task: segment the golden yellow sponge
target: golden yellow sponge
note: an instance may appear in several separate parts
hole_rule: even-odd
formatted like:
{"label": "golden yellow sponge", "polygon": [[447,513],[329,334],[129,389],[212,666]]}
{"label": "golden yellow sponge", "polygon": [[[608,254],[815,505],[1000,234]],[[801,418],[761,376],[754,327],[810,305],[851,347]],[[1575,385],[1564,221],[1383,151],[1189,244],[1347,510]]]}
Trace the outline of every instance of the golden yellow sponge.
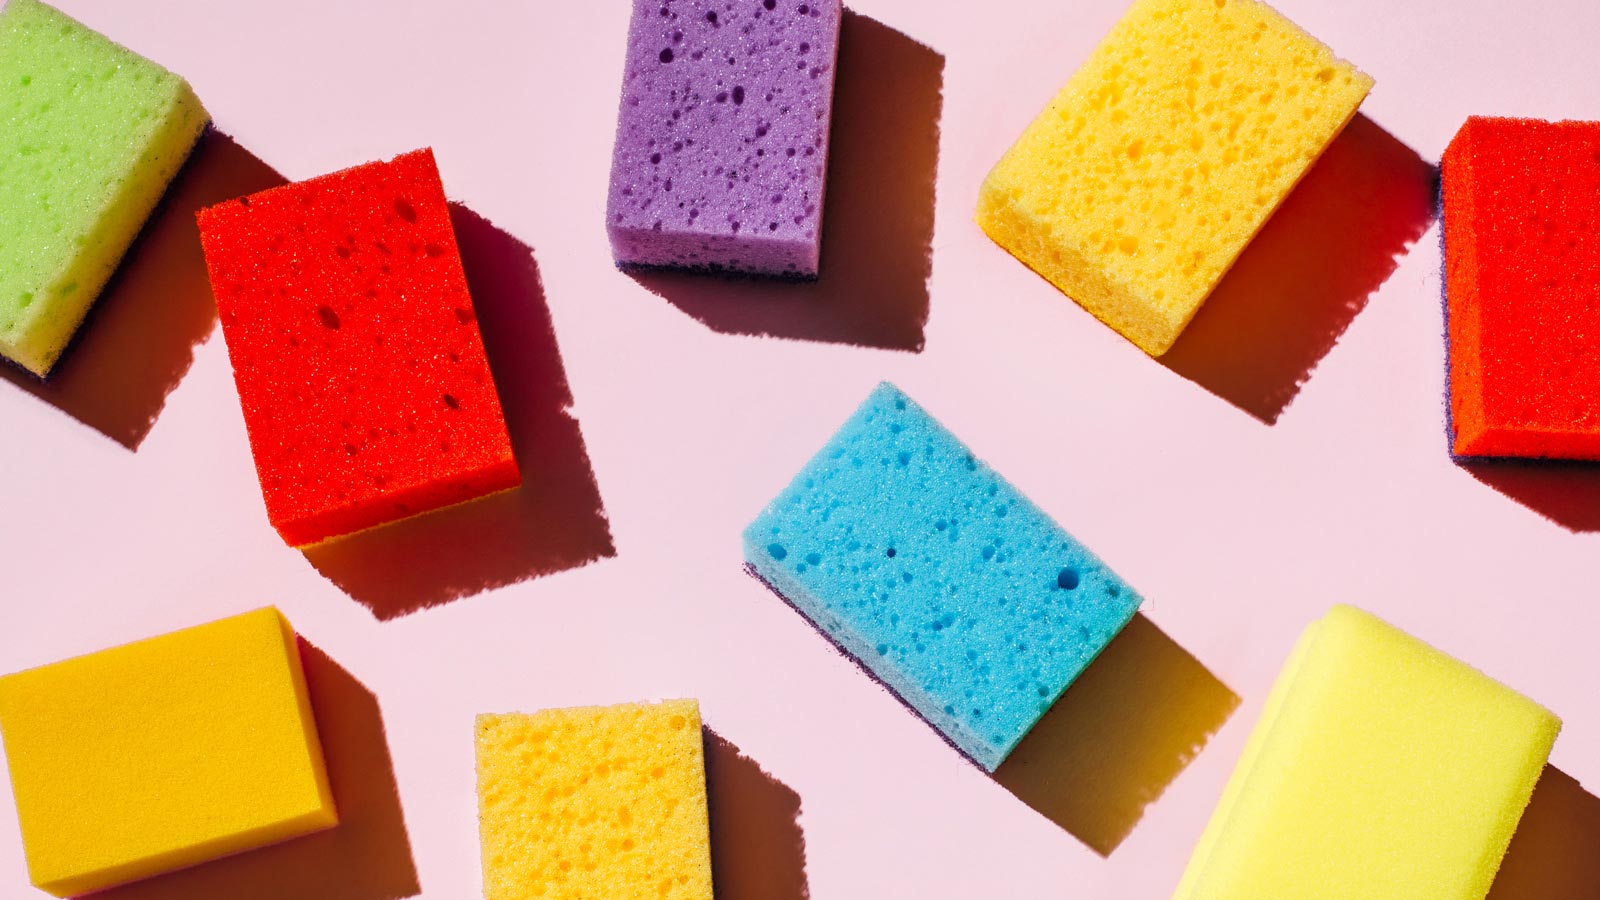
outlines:
{"label": "golden yellow sponge", "polygon": [[681,700],[656,704],[551,710],[529,715],[481,715],[477,721],[477,752],[485,900],[711,900],[712,894],[703,740],[697,701]]}
{"label": "golden yellow sponge", "polygon": [[31,879],[36,886],[57,896],[77,896],[331,827],[337,822],[293,630],[276,610],[270,608],[0,678],[0,721]]}
{"label": "golden yellow sponge", "polygon": [[1374,82],[1259,0],[1135,0],[1130,10],[988,176],[981,189],[976,221],[994,240],[1152,356],[1166,352],[1256,233],[1352,117]]}
{"label": "golden yellow sponge", "polygon": [[1561,727],[1559,719],[1529,699],[1364,612],[1341,605],[1307,630],[1285,667],[1177,891],[1176,900],[1336,900],[1483,900]]}

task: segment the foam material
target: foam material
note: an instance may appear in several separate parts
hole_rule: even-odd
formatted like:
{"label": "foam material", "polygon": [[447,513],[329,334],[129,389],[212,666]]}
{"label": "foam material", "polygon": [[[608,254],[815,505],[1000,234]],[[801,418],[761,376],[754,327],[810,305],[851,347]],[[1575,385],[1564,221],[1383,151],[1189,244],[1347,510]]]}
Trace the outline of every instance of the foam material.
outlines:
{"label": "foam material", "polygon": [[1531,457],[1600,460],[1600,244],[1600,123],[1470,118],[1450,144],[1442,163],[1453,454],[1466,457]]}
{"label": "foam material", "polygon": [[723,270],[796,278],[814,277],[819,269],[821,229],[835,71],[842,14],[840,0],[634,0],[606,220],[616,262],[621,266]]}
{"label": "foam material", "polygon": [[1338,900],[1480,900],[1485,897],[1561,725],[1557,718],[1525,697],[1362,611],[1341,605],[1307,630],[1285,667],[1176,894],[1177,900]]}
{"label": "foam material", "polygon": [[0,678],[0,721],[31,879],[36,886],[58,897],[77,896],[335,826],[337,821],[293,630],[277,611],[270,608]]}
{"label": "foam material", "polygon": [[745,561],[765,581],[972,759],[991,772],[1130,619],[1142,600],[1127,584],[896,387],[883,383],[744,533]]}
{"label": "foam material", "polygon": [[185,80],[35,0],[11,0],[0,13],[0,176],[0,334],[0,354],[41,377],[49,373],[205,127],[209,117]]}
{"label": "foam material", "polygon": [[1135,0],[1126,15],[990,173],[981,190],[976,221],[995,241],[1152,356],[1166,352],[1253,237],[1348,121],[1372,86],[1372,80],[1258,0]]}
{"label": "foam material", "polygon": [[703,741],[698,703],[690,699],[656,704],[549,710],[530,715],[481,715],[477,721],[477,752],[485,899],[494,900],[593,900],[597,898],[649,898],[653,900],[712,900],[712,886]]}
{"label": "foam material", "polygon": [[468,291],[440,177],[430,149],[271,190],[204,210],[199,215],[201,237],[271,522],[289,544],[303,546],[513,487],[521,481]]}

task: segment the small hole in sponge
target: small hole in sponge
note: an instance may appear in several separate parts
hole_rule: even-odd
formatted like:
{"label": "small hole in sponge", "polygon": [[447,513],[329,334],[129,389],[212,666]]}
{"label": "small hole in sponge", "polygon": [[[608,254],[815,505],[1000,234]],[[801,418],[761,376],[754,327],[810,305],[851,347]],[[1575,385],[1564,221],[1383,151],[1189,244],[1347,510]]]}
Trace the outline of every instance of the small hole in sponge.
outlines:
{"label": "small hole in sponge", "polygon": [[1072,590],[1077,588],[1080,583],[1080,578],[1079,574],[1075,569],[1068,567],[1061,570],[1058,575],[1057,582],[1058,588],[1065,590]]}
{"label": "small hole in sponge", "polygon": [[786,548],[782,545],[777,543],[769,544],[767,549],[770,555],[777,561],[783,561],[788,556]]}
{"label": "small hole in sponge", "polygon": [[459,400],[449,393],[443,395],[442,399],[445,405],[452,410],[456,410],[460,409],[460,404]]}
{"label": "small hole in sponge", "polygon": [[886,550],[886,556],[889,558],[894,558],[896,555],[896,548],[891,547]]}
{"label": "small hole in sponge", "polygon": [[410,223],[416,223],[419,218],[415,209],[408,201],[403,198],[397,198],[395,202],[396,209],[401,218]]}
{"label": "small hole in sponge", "polygon": [[332,308],[326,305],[322,305],[317,308],[317,314],[323,326],[334,331],[340,329],[341,323],[338,315]]}
{"label": "small hole in sponge", "polygon": [[664,64],[671,63],[674,58],[674,51],[670,48],[664,48],[659,55],[660,62]]}

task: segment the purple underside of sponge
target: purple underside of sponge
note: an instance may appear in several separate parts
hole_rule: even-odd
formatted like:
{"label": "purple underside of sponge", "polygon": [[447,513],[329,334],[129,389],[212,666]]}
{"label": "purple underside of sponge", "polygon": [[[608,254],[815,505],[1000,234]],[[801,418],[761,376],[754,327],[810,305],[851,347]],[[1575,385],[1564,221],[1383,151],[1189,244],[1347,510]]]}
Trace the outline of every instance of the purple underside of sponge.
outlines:
{"label": "purple underside of sponge", "polygon": [[616,262],[623,267],[687,268],[798,277],[817,274],[835,67],[842,10],[838,0],[635,0],[608,203],[608,229]]}

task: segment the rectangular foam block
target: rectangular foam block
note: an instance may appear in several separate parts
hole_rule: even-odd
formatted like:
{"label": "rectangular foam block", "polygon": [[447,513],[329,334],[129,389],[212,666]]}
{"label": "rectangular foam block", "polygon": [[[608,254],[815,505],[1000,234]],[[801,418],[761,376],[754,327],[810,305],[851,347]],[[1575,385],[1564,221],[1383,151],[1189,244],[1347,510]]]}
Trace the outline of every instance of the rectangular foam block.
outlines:
{"label": "rectangular foam block", "polygon": [[309,545],[516,486],[520,477],[468,290],[442,184],[431,150],[422,150],[214,206],[199,213],[201,238],[271,523],[291,546]]}
{"label": "rectangular foam block", "polygon": [[1442,161],[1452,452],[1460,457],[1516,457],[1600,460],[1600,302],[1600,149],[1600,122],[1544,122],[1530,120],[1471,118],[1452,141]]}
{"label": "rectangular foam block", "polygon": [[1308,629],[1285,666],[1177,892],[1177,900],[1350,900],[1480,900],[1486,895],[1561,725],[1556,717],[1523,696],[1366,613],[1341,605]]}
{"label": "rectangular foam block", "polygon": [[37,887],[59,897],[77,896],[332,827],[337,820],[293,630],[277,611],[270,608],[0,678],[0,722],[31,879]]}
{"label": "rectangular foam block", "polygon": [[788,278],[812,278],[818,273],[830,126],[842,8],[838,0],[634,0],[606,220],[615,259],[619,266],[741,272]]}
{"label": "rectangular foam block", "polygon": [[0,355],[42,377],[52,370],[102,289],[201,134],[209,118],[187,83],[181,78],[36,0],[9,0],[0,17],[0,211]]}
{"label": "rectangular foam block", "polygon": [[883,383],[744,532],[744,554],[750,569],[970,758],[991,772],[1128,622],[1142,600],[1126,583],[897,388]]}
{"label": "rectangular foam block", "polygon": [[1158,356],[1167,351],[1254,236],[1352,116],[1372,86],[1372,80],[1259,0],[1135,0],[1125,16],[989,174],[981,189],[976,221],[996,242],[1147,353]]}
{"label": "rectangular foam block", "polygon": [[665,900],[713,900],[703,740],[698,703],[690,699],[657,703],[549,710],[533,714],[483,715],[477,718],[476,739],[485,900],[593,900],[597,898],[661,898]]}

